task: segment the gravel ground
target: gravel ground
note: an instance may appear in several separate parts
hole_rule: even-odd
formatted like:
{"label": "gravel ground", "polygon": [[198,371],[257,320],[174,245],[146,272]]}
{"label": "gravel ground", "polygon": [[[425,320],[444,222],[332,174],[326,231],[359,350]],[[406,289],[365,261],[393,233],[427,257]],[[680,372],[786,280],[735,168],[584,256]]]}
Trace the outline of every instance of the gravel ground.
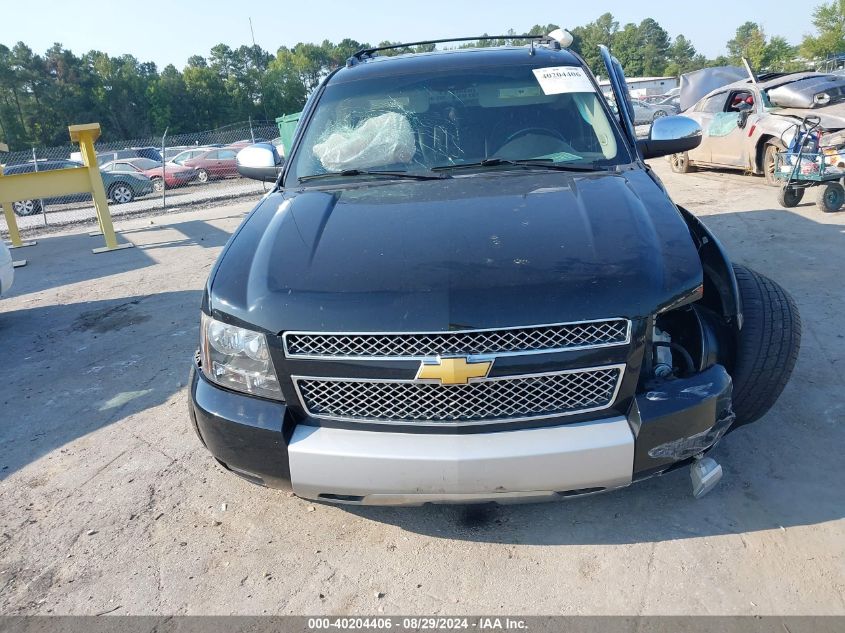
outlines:
{"label": "gravel ground", "polygon": [[729,436],[715,451],[726,473],[720,486],[700,501],[692,498],[686,470],[612,493],[560,503],[502,507],[347,508],[312,504],[283,492],[255,487],[219,469],[193,434],[187,418],[185,386],[189,359],[196,345],[201,287],[218,252],[243,215],[248,201],[152,219],[117,219],[118,228],[137,248],[95,256],[89,250],[102,242],[78,229],[40,238],[38,245],[14,253],[31,261],[18,271],[12,294],[0,301],[0,479],[0,614],[18,614],[507,613],[538,614],[845,614],[845,491],[845,408],[843,404],[845,213],[825,215],[808,203],[788,211],[777,207],[776,193],[757,178],[711,172],[674,176],[661,159],[654,164],[674,198],[703,217],[737,259],[780,281],[796,298],[804,321],[803,348],[792,380],[774,409],[758,423]]}

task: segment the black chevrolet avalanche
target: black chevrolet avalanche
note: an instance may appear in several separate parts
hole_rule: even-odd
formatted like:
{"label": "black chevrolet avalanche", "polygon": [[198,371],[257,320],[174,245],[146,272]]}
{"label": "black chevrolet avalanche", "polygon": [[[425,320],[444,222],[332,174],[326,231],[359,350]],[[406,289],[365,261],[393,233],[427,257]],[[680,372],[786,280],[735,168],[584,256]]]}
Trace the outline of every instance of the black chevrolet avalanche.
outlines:
{"label": "black chevrolet avalanche", "polygon": [[601,52],[614,93],[611,106],[582,59],[550,36],[519,46],[448,50],[391,56],[364,49],[328,76],[310,97],[285,160],[269,145],[252,145],[238,156],[242,174],[277,182],[231,237],[209,277],[201,309],[201,338],[191,377],[190,415],[200,439],[224,468],[258,484],[289,488],[300,497],[340,503],[414,505],[431,502],[466,502],[561,498],[606,491],[688,464],[696,497],[712,489],[722,469],[707,452],[728,433],[763,416],[783,390],[794,365],[800,341],[800,320],[792,299],[775,282],[730,261],[719,242],[693,214],[675,204],[644,159],[690,150],[700,142],[701,128],[687,117],[671,116],[656,119],[647,138],[637,139],[621,67],[605,48]]}

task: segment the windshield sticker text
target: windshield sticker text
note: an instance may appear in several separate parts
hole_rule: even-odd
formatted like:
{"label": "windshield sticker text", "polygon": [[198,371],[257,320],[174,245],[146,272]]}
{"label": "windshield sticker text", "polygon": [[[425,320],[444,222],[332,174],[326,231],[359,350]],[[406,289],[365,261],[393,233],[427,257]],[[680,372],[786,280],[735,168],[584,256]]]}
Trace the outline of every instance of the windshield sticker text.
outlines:
{"label": "windshield sticker text", "polygon": [[594,88],[581,67],[562,66],[560,67],[553,67],[534,69],[532,70],[545,95],[568,93],[594,92]]}

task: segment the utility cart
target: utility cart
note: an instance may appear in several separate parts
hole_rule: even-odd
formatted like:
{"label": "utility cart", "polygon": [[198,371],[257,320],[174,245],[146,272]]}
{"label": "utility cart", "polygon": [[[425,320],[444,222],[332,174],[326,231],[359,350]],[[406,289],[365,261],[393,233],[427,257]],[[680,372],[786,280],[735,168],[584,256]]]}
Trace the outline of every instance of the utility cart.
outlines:
{"label": "utility cart", "polygon": [[799,125],[799,129],[788,150],[776,154],[775,171],[776,178],[783,182],[778,198],[781,205],[787,208],[794,207],[800,203],[807,188],[817,187],[816,203],[820,210],[827,213],[839,211],[845,203],[845,190],[842,183],[845,170],[830,162],[830,156],[823,151],[818,142],[819,136],[816,130],[819,126],[819,117],[807,116]]}

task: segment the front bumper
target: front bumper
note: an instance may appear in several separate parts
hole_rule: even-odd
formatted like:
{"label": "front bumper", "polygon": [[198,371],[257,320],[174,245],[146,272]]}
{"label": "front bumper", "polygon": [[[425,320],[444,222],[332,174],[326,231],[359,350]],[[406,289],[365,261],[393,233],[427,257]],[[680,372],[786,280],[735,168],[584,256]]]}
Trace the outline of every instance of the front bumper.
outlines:
{"label": "front bumper", "polygon": [[582,495],[620,487],[671,469],[710,449],[734,422],[731,407],[731,380],[724,368],[717,365],[691,377],[667,381],[660,388],[636,396],[627,415],[567,424],[564,418],[558,426],[482,433],[454,434],[407,433],[322,427],[298,422],[284,404],[234,393],[210,384],[194,366],[191,378],[191,417],[202,442],[226,468],[253,481],[274,487],[292,488],[298,496],[325,501],[380,505],[417,505],[429,502],[457,502],[534,500]]}

